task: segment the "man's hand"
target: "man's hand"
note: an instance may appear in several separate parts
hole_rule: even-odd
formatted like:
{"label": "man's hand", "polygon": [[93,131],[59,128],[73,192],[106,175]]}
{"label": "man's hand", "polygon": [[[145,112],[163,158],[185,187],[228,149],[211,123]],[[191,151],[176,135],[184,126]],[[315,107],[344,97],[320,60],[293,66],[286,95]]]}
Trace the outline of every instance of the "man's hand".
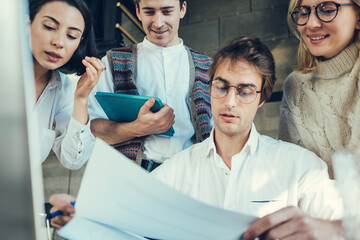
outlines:
{"label": "man's hand", "polygon": [[75,209],[72,205],[71,203],[75,201],[75,198],[69,195],[65,194],[54,194],[50,197],[49,201],[50,203],[53,207],[50,211],[51,213],[56,211],[59,210],[63,212],[63,215],[60,215],[55,217],[51,219],[51,224],[54,228],[59,229],[72,219],[71,215],[75,213]]}
{"label": "man's hand", "polygon": [[144,104],[140,109],[138,114],[137,119],[131,122],[121,123],[109,120],[103,119],[93,119],[91,122],[91,130],[93,135],[100,138],[109,144],[115,144],[127,141],[137,137],[148,136],[146,135],[157,134],[162,133],[168,130],[175,122],[175,118],[174,111],[168,105],[164,104],[164,107],[159,110],[158,112],[154,113],[150,110],[154,104],[156,99],[152,98],[147,101]]}
{"label": "man's hand", "polygon": [[146,101],[139,111],[138,116],[134,123],[137,127],[139,137],[140,136],[145,136],[153,134],[157,134],[162,133],[168,130],[175,122],[175,118],[174,111],[168,105],[164,104],[164,107],[159,110],[158,112],[154,113],[149,109],[155,104],[155,100],[156,99],[152,98]]}
{"label": "man's hand", "polygon": [[313,218],[305,214],[297,207],[286,207],[274,213],[265,216],[257,220],[247,229],[243,235],[243,239],[246,240],[255,239],[256,237],[260,237],[260,239],[271,240],[283,239],[290,240],[341,240],[346,238],[340,221],[330,221]]}

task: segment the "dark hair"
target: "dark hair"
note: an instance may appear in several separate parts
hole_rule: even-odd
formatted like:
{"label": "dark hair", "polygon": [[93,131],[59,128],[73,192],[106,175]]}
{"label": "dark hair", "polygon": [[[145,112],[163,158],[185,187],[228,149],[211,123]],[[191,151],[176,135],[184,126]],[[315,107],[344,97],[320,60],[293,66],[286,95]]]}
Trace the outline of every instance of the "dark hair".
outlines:
{"label": "dark hair", "polygon": [[[134,0],[135,6],[139,8],[139,4],[141,0]],[[180,10],[183,4],[186,0],[179,0],[180,4]]]}
{"label": "dark hair", "polygon": [[219,66],[227,60],[230,60],[230,64],[235,64],[240,61],[244,60],[248,62],[254,66],[262,76],[262,92],[261,96],[260,103],[265,102],[269,99],[272,93],[272,89],[276,80],[275,71],[275,63],[271,51],[257,38],[240,37],[232,41],[227,45],[218,51],[214,58],[209,70],[209,76],[210,80],[213,80],[216,71]]}
{"label": "dark hair", "polygon": [[86,4],[83,0],[29,0],[30,23],[32,22],[36,15],[45,4],[49,2],[53,2],[57,1],[66,3],[70,6],[74,7],[79,10],[82,15],[84,19],[85,24],[85,28],[83,33],[82,38],[78,47],[68,62],[63,66],[61,68],[64,72],[69,73],[76,73],[77,75],[81,75],[85,73],[86,69],[82,63],[82,59],[86,56],[93,56],[97,57],[97,53],[96,49],[94,32],[92,24],[92,20],[90,12]]}

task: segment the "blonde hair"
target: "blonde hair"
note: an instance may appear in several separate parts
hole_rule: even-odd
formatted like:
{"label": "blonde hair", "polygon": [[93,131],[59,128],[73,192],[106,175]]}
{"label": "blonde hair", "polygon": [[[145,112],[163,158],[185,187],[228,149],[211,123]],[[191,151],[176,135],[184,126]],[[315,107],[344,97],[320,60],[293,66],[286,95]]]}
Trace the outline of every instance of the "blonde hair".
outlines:
{"label": "blonde hair", "polygon": [[[312,71],[318,68],[321,57],[316,57],[311,54],[306,45],[302,39],[297,29],[297,26],[293,21],[290,14],[295,8],[301,4],[301,0],[290,0],[289,9],[287,19],[289,27],[293,34],[300,40],[298,50],[297,56],[298,62],[298,66],[293,70],[303,73],[307,73]],[[360,32],[359,30],[355,30],[355,32],[353,42],[360,42]],[[354,3],[359,7],[360,7],[360,0],[353,0]]]}

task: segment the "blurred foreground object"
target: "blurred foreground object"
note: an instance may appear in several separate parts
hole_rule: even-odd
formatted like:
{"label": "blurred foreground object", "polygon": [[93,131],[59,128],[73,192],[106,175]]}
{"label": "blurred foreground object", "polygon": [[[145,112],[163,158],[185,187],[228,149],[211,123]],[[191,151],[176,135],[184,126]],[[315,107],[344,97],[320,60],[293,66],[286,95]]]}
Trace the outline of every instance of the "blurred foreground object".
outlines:
{"label": "blurred foreground object", "polygon": [[360,239],[360,145],[359,148],[348,151],[343,150],[335,152],[332,157],[335,175],[340,193],[343,199],[344,205],[344,215],[343,226],[346,232],[347,239],[352,240]]}
{"label": "blurred foreground object", "polygon": [[0,202],[0,239],[26,239],[31,240],[47,238],[43,210],[43,204],[44,200],[43,193],[42,174],[40,166],[37,136],[37,123],[30,117],[35,101],[35,94],[32,59],[30,50],[29,33],[27,24],[28,6],[28,0],[16,0],[8,1],[2,0],[0,10],[0,29],[1,33],[0,44],[1,59],[0,64],[1,77],[0,98],[0,191],[1,195]]}

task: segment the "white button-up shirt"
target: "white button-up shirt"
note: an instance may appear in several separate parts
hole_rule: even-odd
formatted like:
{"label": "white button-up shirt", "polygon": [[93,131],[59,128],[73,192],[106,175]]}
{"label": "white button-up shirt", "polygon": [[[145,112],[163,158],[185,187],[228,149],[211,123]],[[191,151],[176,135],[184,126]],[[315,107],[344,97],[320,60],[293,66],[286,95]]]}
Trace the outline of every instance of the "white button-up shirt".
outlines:
{"label": "white button-up shirt", "polygon": [[259,134],[253,125],[249,138],[242,151],[232,157],[230,170],[218,154],[213,140],[214,129],[208,139],[176,154],[151,173],[157,178],[181,192],[208,204],[229,210],[261,217],[287,206],[297,206],[312,216],[328,219],[337,219],[342,217],[343,213],[342,202],[333,181],[329,179],[326,164],[313,153],[296,145],[280,141]]}
{"label": "white button-up shirt", "polygon": [[[160,162],[171,157],[175,153],[192,145],[191,138],[195,132],[190,116],[190,111],[186,99],[189,93],[190,68],[189,63],[189,57],[182,40],[177,45],[169,47],[160,47],[150,42],[145,37],[144,41],[137,45],[136,67],[137,71],[136,76],[136,84],[140,95],[157,97],[164,103],[165,103],[174,110],[175,118],[175,123],[173,127],[175,131],[174,136],[170,137],[151,135],[146,138],[144,144],[144,153],[143,158]],[[108,119],[95,97],[96,92],[114,92],[114,86],[112,73],[109,65],[108,58],[105,56],[102,60],[106,66],[106,70],[101,75],[99,82],[92,92],[89,98],[89,112],[92,119],[97,118],[101,118]]]}
{"label": "white button-up shirt", "polygon": [[75,86],[66,75],[57,71],[53,71],[52,76],[49,82],[36,103],[33,112],[37,116],[40,146],[40,152],[41,162],[45,161],[51,149],[52,149],[63,166],[70,169],[79,169],[87,160],[90,157],[95,139],[90,130],[90,123],[83,125],[72,118]]}

